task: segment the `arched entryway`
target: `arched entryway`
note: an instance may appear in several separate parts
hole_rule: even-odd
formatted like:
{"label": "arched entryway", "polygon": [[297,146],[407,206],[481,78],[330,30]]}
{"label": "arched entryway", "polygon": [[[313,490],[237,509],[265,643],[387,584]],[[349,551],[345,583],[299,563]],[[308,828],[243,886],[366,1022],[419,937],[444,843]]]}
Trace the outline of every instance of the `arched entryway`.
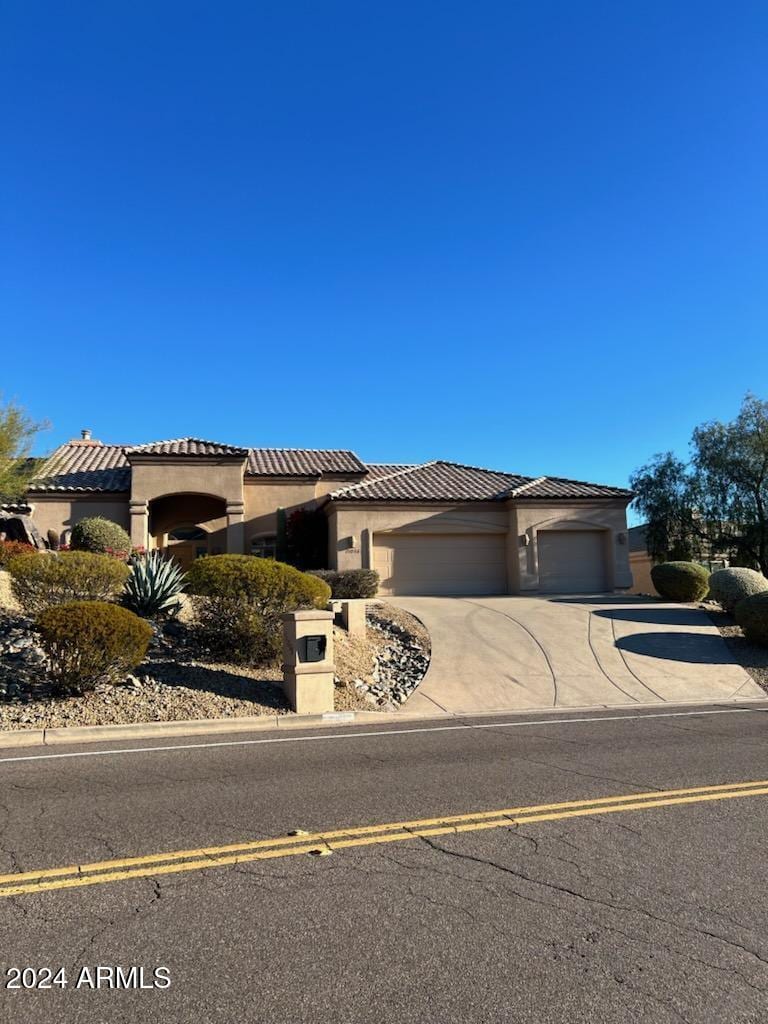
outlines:
{"label": "arched entryway", "polygon": [[224,500],[210,495],[184,493],[164,496],[149,502],[149,524],[150,546],[165,550],[187,569],[196,558],[206,555],[227,552],[227,521],[226,504]]}

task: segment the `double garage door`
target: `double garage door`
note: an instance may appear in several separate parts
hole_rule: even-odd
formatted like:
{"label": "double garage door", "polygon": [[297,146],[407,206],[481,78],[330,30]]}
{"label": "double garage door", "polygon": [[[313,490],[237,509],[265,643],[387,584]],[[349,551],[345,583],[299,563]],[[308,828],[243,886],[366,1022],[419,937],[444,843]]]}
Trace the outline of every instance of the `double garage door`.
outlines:
{"label": "double garage door", "polygon": [[[382,595],[490,595],[507,593],[506,534],[376,534],[374,538],[374,567],[380,574]],[[586,593],[603,591],[606,585],[604,532],[589,530],[555,530],[538,532],[539,591],[547,593]]]}

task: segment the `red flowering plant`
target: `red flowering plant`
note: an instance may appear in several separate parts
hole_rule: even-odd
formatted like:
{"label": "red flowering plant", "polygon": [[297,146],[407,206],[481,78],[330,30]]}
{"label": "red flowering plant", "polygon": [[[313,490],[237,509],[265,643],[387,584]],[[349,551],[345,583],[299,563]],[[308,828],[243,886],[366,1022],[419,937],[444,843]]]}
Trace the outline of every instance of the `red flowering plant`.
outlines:
{"label": "red flowering plant", "polygon": [[132,552],[106,547],[103,553],[123,561],[128,561]]}
{"label": "red flowering plant", "polygon": [[11,560],[19,555],[35,553],[36,549],[31,545],[21,541],[0,540],[0,569],[7,569]]}

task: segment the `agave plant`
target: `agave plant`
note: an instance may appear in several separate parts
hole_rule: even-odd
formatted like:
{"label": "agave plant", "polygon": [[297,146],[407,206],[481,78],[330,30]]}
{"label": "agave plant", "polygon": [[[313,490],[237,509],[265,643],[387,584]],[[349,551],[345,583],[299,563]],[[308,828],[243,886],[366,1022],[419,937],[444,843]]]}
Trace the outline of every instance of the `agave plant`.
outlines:
{"label": "agave plant", "polygon": [[154,618],[160,615],[174,613],[180,605],[179,596],[183,590],[186,582],[186,575],[177,563],[163,554],[160,550],[154,549],[134,556],[131,565],[131,573],[125,585],[124,604],[142,617]]}

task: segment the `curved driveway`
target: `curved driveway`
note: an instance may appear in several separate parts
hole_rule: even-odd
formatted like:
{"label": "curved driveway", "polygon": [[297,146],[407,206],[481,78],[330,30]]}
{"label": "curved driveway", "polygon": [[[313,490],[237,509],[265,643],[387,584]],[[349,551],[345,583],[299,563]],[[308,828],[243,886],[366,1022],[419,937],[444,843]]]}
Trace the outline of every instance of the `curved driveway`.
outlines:
{"label": "curved driveway", "polygon": [[408,711],[444,710],[455,713],[559,707],[566,708],[694,701],[765,699],[766,695],[733,659],[724,641],[706,613],[695,607],[669,604],[637,597],[611,595],[580,597],[570,595],[561,597],[396,598],[392,601],[421,619],[432,635],[432,661],[424,681],[403,708]]}

